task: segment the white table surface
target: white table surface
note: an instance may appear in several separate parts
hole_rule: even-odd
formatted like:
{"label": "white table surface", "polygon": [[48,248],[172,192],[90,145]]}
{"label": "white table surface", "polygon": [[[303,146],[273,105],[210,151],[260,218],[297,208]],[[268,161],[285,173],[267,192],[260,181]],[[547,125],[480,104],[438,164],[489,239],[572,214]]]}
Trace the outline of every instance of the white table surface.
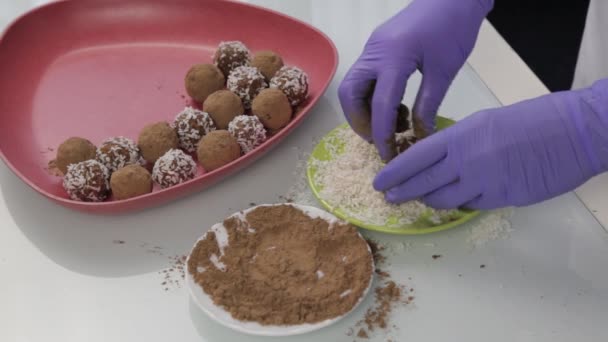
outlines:
{"label": "white table surface", "polygon": [[[165,291],[159,271],[171,266],[170,256],[187,253],[194,241],[210,226],[232,212],[248,207],[250,203],[278,202],[296,180],[294,173],[298,159],[313,147],[313,141],[344,120],[335,94],[339,80],[358,54],[371,30],[408,1],[389,0],[297,1],[265,0],[256,2],[308,21],[328,34],[339,48],[341,62],[337,75],[326,94],[303,125],[279,147],[245,171],[201,193],[153,210],[115,217],[92,216],[71,211],[52,204],[25,185],[0,162],[0,341],[14,342],[31,341],[258,341],[265,340],[235,333],[214,323],[191,302],[184,287],[171,286]],[[391,321],[399,327],[387,335],[381,332],[373,335],[371,340],[386,341],[389,336],[395,341],[605,341],[608,335],[603,324],[608,323],[608,235],[575,195],[569,194],[542,204],[514,211],[511,221],[514,230],[509,238],[496,240],[473,249],[468,241],[470,225],[442,233],[418,237],[399,237],[369,234],[376,239],[390,243],[407,242],[412,248],[391,255],[389,268],[394,278],[415,288],[415,304],[396,311]],[[442,107],[442,112],[459,119],[479,109],[500,105],[470,67],[465,67],[456,80]],[[281,341],[353,341],[346,333],[372,303],[369,297],[358,310],[335,326],[305,336],[277,339]],[[32,5],[27,0],[0,1],[0,27]],[[409,104],[420,82],[418,78],[408,85]],[[432,254],[442,254],[442,258],[433,261]]]}

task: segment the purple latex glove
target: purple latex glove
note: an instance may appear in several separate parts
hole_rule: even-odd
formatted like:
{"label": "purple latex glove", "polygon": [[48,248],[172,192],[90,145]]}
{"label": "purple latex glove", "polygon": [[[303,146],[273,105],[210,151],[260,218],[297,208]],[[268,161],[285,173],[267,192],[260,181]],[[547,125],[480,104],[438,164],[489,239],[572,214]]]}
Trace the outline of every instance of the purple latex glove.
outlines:
{"label": "purple latex glove", "polygon": [[346,75],[339,88],[339,96],[343,110],[350,125],[362,138],[375,143],[383,160],[390,160],[395,154],[394,137],[398,107],[403,97],[408,79],[415,70],[419,69],[423,75],[422,83],[412,110],[422,122],[426,131],[430,133],[434,131],[434,121],[438,108],[455,76],[466,60],[474,45],[482,21],[493,6],[494,0],[414,0],[410,5],[375,30],[369,39],[362,54]]}
{"label": "purple latex glove", "polygon": [[505,107],[477,112],[464,120],[421,141],[393,160],[379,173],[374,181],[374,187],[380,191],[385,191],[387,200],[396,203],[421,198],[429,205],[436,208],[448,208],[465,207],[475,209],[490,209],[507,206],[522,206],[542,201],[574,189],[596,174],[608,170],[608,78],[586,89],[552,94]]}

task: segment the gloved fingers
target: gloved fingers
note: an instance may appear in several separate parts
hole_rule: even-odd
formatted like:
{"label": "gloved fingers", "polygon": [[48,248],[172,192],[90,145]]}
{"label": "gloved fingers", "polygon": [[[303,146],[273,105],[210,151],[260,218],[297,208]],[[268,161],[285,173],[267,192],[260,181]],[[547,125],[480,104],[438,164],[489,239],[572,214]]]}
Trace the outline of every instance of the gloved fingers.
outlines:
{"label": "gloved fingers", "polygon": [[479,190],[472,186],[459,181],[456,181],[438,189],[433,192],[428,194],[423,197],[423,202],[429,206],[436,209],[456,209],[477,198],[480,194]]}
{"label": "gloved fingers", "polygon": [[435,120],[439,107],[441,104],[453,79],[438,72],[428,71],[423,74],[422,82],[413,107],[413,114],[420,119],[427,134],[432,134],[435,130]]}
{"label": "gloved fingers", "polygon": [[453,165],[445,159],[422,171],[416,175],[410,178],[403,183],[389,189],[385,195],[387,201],[391,203],[400,203],[422,197],[458,180],[458,175],[454,169]]}
{"label": "gloved fingers", "polygon": [[373,186],[378,191],[386,191],[404,182],[444,159],[447,154],[447,148],[446,135],[442,131],[413,145],[405,152],[399,155],[384,167],[377,175],[374,180]]}
{"label": "gloved fingers", "polygon": [[490,197],[483,194],[466,203],[462,207],[467,209],[478,210],[490,210],[499,208],[507,206],[507,204],[502,202],[495,199],[489,198]]}
{"label": "gloved fingers", "polygon": [[340,102],[345,116],[352,129],[360,136],[369,142],[372,142],[371,125],[371,116],[370,99],[373,93],[375,84],[375,73],[369,70],[362,68],[355,64],[348,72],[339,87],[338,92]]}
{"label": "gloved fingers", "polygon": [[398,109],[401,103],[408,79],[414,70],[387,70],[379,73],[372,100],[372,138],[382,160],[388,162],[396,155],[395,136]]}

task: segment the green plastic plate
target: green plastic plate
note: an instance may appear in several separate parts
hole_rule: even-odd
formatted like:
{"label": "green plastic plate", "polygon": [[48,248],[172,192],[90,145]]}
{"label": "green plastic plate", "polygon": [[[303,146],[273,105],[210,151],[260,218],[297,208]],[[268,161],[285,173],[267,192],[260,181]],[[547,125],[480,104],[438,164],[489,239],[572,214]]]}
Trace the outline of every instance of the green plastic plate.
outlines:
{"label": "green plastic plate", "polygon": [[[410,224],[398,226],[394,223],[399,222],[399,218],[390,218],[386,226],[380,226],[361,221],[350,216],[340,209],[333,206],[321,197],[321,193],[322,187],[314,182],[314,176],[317,170],[313,165],[312,160],[330,160],[330,156],[326,149],[331,138],[335,136],[339,130],[347,128],[348,124],[342,124],[327,134],[314,149],[308,162],[307,173],[308,183],[314,195],[324,208],[338,217],[352,224],[365,229],[393,234],[408,235],[413,235],[426,234],[450,229],[469,221],[479,215],[480,211],[459,210],[449,217],[447,222],[438,223],[430,220],[431,212],[422,215],[420,219]],[[437,117],[437,128],[441,130],[454,124],[454,121],[443,117]]]}

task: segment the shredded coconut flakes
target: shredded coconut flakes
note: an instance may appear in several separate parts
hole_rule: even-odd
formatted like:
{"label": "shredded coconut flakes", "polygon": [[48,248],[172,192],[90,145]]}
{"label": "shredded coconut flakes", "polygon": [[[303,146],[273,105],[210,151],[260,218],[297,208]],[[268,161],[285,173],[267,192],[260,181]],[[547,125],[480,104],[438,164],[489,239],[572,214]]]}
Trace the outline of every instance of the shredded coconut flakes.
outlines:
{"label": "shredded coconut flakes", "polygon": [[435,210],[416,200],[396,205],[391,204],[386,201],[383,193],[376,191],[372,184],[374,178],[384,165],[381,160],[374,146],[368,143],[355,134],[349,127],[337,131],[335,135],[325,138],[325,146],[330,156],[329,160],[312,159],[312,163],[316,170],[314,177],[314,182],[322,187],[320,194],[329,204],[356,219],[365,223],[397,229],[403,225],[412,224],[423,216],[432,212],[430,219],[435,223],[440,223],[452,216],[455,211]]}

